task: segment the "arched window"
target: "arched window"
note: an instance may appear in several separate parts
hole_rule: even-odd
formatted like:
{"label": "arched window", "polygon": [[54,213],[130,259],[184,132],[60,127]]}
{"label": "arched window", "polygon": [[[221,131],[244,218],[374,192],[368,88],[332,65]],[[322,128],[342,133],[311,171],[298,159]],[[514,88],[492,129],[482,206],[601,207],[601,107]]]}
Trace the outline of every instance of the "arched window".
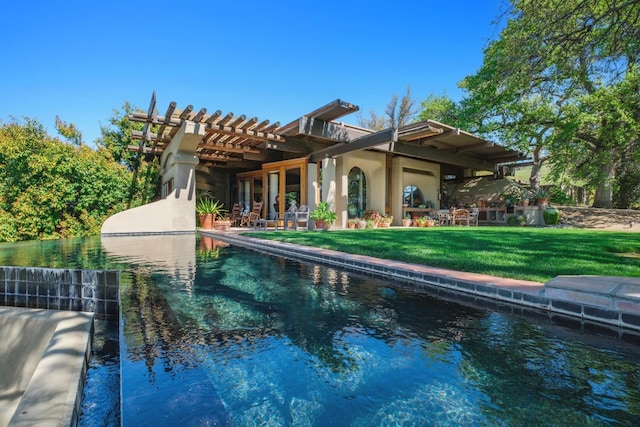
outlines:
{"label": "arched window", "polygon": [[408,185],[404,188],[403,195],[403,207],[418,207],[425,204],[426,202],[423,197],[421,190],[417,186],[413,185]]}
{"label": "arched window", "polygon": [[350,170],[348,177],[348,218],[360,217],[361,219],[363,213],[367,208],[366,204],[367,196],[367,189],[366,178],[362,170],[359,167],[355,167]]}

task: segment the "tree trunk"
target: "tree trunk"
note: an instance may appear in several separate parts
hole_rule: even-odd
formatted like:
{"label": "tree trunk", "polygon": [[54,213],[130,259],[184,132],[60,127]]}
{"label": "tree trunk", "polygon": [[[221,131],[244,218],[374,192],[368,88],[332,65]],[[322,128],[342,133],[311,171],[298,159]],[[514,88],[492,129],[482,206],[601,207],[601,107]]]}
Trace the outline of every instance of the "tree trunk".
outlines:
{"label": "tree trunk", "polygon": [[533,161],[530,177],[529,180],[531,189],[534,193],[539,189],[541,182],[541,169],[544,162],[547,158],[546,156],[541,157],[540,154],[541,148],[537,144],[532,153]]}
{"label": "tree trunk", "polygon": [[610,161],[600,166],[600,179],[595,193],[593,207],[602,208],[612,208],[613,194],[613,182],[615,182],[616,168],[616,161]]}

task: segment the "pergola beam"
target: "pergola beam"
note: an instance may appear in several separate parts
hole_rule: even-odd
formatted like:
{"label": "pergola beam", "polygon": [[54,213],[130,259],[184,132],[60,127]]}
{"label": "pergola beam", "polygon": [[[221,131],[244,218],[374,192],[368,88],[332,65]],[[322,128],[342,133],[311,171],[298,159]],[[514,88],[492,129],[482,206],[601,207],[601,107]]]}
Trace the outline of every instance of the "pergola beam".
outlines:
{"label": "pergola beam", "polygon": [[496,163],[480,159],[470,157],[448,151],[440,150],[429,147],[423,147],[416,145],[400,141],[395,144],[394,153],[407,156],[435,162],[450,164],[477,170],[494,171]]}
{"label": "pergola beam", "polygon": [[396,144],[398,137],[398,132],[397,128],[390,128],[361,137],[349,142],[338,143],[326,148],[314,152],[310,154],[310,162],[317,162],[325,158],[329,158],[355,151],[363,150],[387,143]]}

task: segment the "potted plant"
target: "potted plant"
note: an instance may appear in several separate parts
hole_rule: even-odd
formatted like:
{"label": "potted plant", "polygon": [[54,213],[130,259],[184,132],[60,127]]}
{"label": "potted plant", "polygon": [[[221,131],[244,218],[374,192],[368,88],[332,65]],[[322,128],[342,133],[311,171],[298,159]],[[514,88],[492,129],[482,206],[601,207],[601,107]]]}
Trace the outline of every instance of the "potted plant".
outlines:
{"label": "potted plant", "polygon": [[383,216],[379,217],[377,222],[379,227],[386,228],[390,227],[391,224],[393,220],[393,216],[386,214]]}
{"label": "potted plant", "polygon": [[410,227],[412,222],[411,216],[408,214],[402,219],[402,223],[403,227]]}
{"label": "potted plant", "polygon": [[542,206],[543,205],[547,205],[549,201],[549,194],[545,189],[541,188],[540,188],[535,192],[534,197],[535,201],[536,199],[536,205]]}
{"label": "potted plant", "polygon": [[288,203],[288,206],[291,207],[296,207],[296,203],[297,203],[296,199],[297,195],[296,192],[289,192],[285,194],[285,198]]}
{"label": "potted plant", "polygon": [[337,214],[335,212],[331,211],[327,202],[320,202],[314,210],[310,213],[309,218],[314,221],[315,229],[322,230],[326,230],[335,222],[337,218]]}
{"label": "potted plant", "polygon": [[211,214],[214,222],[219,219],[223,217],[227,211],[222,207],[224,206],[222,202],[218,201],[212,200]]}
{"label": "potted plant", "polygon": [[360,229],[365,229],[367,225],[367,221],[361,218],[362,219],[358,219],[357,228]]}
{"label": "potted plant", "polygon": [[348,219],[347,224],[349,229],[355,229],[358,224],[359,220],[358,218],[350,218],[352,219]]}
{"label": "potted plant", "polygon": [[523,206],[528,206],[530,202],[531,194],[530,190],[529,190],[526,188],[522,189],[521,200]]}
{"label": "potted plant", "polygon": [[196,212],[198,215],[200,224],[200,228],[205,229],[212,229],[214,217],[213,216],[217,209],[216,204],[210,196],[206,194],[201,194],[196,203]]}
{"label": "potted plant", "polygon": [[377,210],[373,209],[367,209],[363,214],[363,218],[365,221],[370,220],[377,221],[380,216],[379,212]]}
{"label": "potted plant", "polygon": [[218,217],[219,218],[214,221],[214,228],[219,231],[226,231],[230,229],[232,222],[226,215],[225,215]]}

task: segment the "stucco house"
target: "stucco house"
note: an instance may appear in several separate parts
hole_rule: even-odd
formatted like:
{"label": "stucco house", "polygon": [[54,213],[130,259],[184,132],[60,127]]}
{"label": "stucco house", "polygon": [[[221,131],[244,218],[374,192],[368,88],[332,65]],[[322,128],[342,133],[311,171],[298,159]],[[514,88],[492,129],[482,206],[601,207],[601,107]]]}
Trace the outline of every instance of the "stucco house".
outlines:
{"label": "stucco house", "polygon": [[339,216],[335,228],[345,228],[348,217],[359,216],[366,210],[373,209],[393,216],[395,225],[407,214],[417,214],[446,205],[448,184],[474,176],[498,174],[501,164],[524,159],[523,154],[443,123],[427,120],[396,128],[375,131],[343,123],[339,119],[358,110],[356,105],[337,99],[285,125],[243,115],[223,114],[220,110],[210,113],[204,108],[196,112],[190,105],[180,111],[175,102],[170,103],[164,115],[158,115],[154,92],[148,112],[131,114],[131,120],[145,123],[143,130],[132,135],[141,143],[129,148],[150,158],[160,155],[162,199],[112,216],[102,226],[103,235],[126,234],[187,233],[195,231],[195,202],[197,189],[208,190],[229,207],[237,201],[249,209],[255,201],[264,201],[262,217],[271,218],[285,211],[287,197],[294,198],[298,205],[308,205],[312,210],[319,201],[326,201]]}

